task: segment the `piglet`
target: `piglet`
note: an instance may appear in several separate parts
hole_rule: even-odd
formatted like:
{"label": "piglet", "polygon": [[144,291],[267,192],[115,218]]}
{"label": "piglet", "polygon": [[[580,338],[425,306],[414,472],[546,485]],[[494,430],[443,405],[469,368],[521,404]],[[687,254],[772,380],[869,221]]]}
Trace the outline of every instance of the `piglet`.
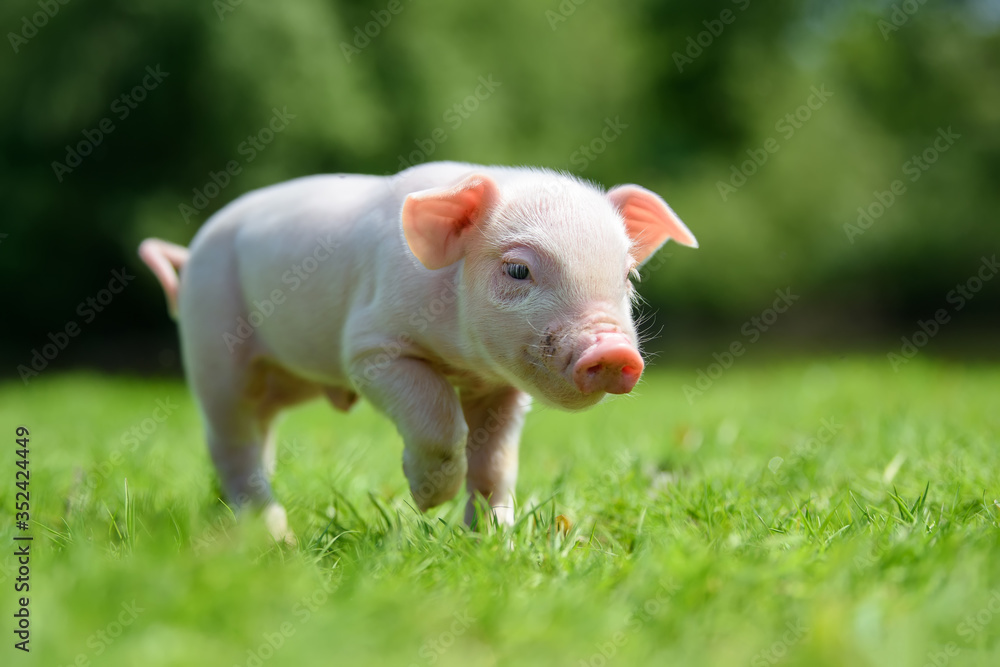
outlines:
{"label": "piglet", "polygon": [[531,399],[562,409],[580,411],[608,395],[630,393],[644,369],[631,312],[637,268],[669,239],[696,248],[695,238],[661,197],[637,185],[621,185],[605,193],[590,183],[548,170],[439,162],[415,166],[394,176],[326,175],[303,178],[251,192],[224,207],[201,228],[188,249],[156,239],[145,239],[139,251],[160,282],[178,322],[186,375],[203,414],[210,452],[226,496],[237,505],[262,508],[270,531],[277,537],[289,536],[285,511],[273,497],[269,480],[275,460],[273,418],[284,408],[321,395],[345,412],[362,396],[394,422],[404,442],[403,468],[417,506],[423,511],[453,498],[465,480],[467,487],[466,521],[472,523],[480,495],[501,524],[512,524],[520,431]]}

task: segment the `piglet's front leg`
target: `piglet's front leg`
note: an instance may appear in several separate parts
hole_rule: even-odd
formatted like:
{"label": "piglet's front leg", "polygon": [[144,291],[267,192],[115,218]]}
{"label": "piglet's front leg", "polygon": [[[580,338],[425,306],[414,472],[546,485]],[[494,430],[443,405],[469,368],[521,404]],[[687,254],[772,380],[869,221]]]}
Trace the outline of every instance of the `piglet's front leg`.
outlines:
{"label": "piglet's front leg", "polygon": [[467,468],[465,451],[468,431],[456,392],[444,378],[423,361],[404,357],[391,361],[371,377],[362,376],[361,369],[367,367],[363,359],[355,365],[359,376],[366,379],[358,388],[362,395],[394,422],[404,441],[403,468],[417,505],[422,511],[452,499],[461,487]]}
{"label": "piglet's front leg", "polygon": [[485,499],[498,523],[502,525],[514,525],[513,495],[518,471],[519,441],[525,415],[530,407],[530,396],[514,388],[507,387],[482,394],[462,393],[461,402],[469,432],[466,450],[468,461],[467,484],[469,495],[465,515],[466,524],[472,525],[476,517],[476,504]]}

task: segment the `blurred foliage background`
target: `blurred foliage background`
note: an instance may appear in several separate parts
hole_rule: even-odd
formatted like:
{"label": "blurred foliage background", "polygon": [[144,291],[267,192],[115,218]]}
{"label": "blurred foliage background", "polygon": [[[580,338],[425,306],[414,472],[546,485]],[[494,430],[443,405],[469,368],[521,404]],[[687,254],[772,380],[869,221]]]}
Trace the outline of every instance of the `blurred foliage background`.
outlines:
{"label": "blurred foliage background", "polygon": [[[663,342],[732,339],[785,288],[802,297],[776,327],[772,340],[809,346],[893,345],[946,303],[948,291],[972,277],[1000,245],[1000,33],[1000,4],[991,0],[876,2],[761,0],[658,1],[514,0],[505,3],[392,1],[136,0],[16,0],[0,6],[5,42],[0,60],[0,280],[14,306],[0,335],[7,373],[73,320],[83,331],[54,363],[177,369],[174,335],[159,286],[135,255],[138,242],[150,234],[185,244],[212,213],[247,190],[317,172],[394,173],[408,164],[441,159],[561,168],[606,185],[636,181],[664,196],[699,238],[701,250],[672,247],[646,271],[641,289]],[[1000,279],[985,286],[949,324],[948,338],[983,340],[997,323]],[[123,266],[137,278],[87,323],[77,305],[98,293]],[[274,110],[293,118],[265,144]],[[855,235],[860,208],[872,215],[870,226]],[[950,130],[948,150],[923,154]],[[906,189],[885,205],[897,178]],[[936,159],[914,170],[913,156]],[[220,177],[231,162],[239,172]]]}

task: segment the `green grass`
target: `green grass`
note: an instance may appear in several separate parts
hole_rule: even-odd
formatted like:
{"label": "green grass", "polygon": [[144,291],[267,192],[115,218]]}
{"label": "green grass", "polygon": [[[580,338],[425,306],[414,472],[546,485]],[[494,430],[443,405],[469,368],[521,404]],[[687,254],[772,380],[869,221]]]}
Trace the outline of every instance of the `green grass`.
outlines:
{"label": "green grass", "polygon": [[[31,428],[32,570],[32,653],[27,657],[11,649],[13,547],[0,550],[0,608],[4,622],[0,664],[86,665],[234,665],[851,665],[1000,664],[1000,545],[996,497],[1000,497],[1000,368],[912,362],[896,375],[880,357],[732,369],[690,407],[681,390],[693,371],[649,373],[636,394],[576,415],[536,408],[529,417],[522,444],[519,523],[512,537],[465,530],[456,501],[422,517],[411,508],[400,462],[401,445],[393,426],[364,404],[345,416],[318,402],[293,412],[283,421],[276,487],[300,541],[299,549],[277,548],[254,522],[237,523],[218,500],[196,410],[183,384],[79,375],[43,377],[27,389],[15,382],[0,387],[0,423],[4,427],[2,506],[12,516],[15,425]],[[141,443],[122,438],[153,415],[157,400],[177,406]],[[552,527],[559,513],[574,522],[567,536]],[[0,537],[9,546],[15,530],[5,517]]]}

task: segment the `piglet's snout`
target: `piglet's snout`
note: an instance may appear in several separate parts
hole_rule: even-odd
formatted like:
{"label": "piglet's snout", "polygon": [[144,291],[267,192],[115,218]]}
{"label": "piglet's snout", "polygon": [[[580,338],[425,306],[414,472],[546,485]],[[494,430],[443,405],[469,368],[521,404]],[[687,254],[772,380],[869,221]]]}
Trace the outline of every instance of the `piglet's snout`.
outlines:
{"label": "piglet's snout", "polygon": [[641,376],[644,366],[641,356],[627,336],[623,334],[598,334],[596,341],[579,356],[573,368],[573,380],[579,390],[585,394],[604,392],[615,394],[624,394],[631,391]]}

